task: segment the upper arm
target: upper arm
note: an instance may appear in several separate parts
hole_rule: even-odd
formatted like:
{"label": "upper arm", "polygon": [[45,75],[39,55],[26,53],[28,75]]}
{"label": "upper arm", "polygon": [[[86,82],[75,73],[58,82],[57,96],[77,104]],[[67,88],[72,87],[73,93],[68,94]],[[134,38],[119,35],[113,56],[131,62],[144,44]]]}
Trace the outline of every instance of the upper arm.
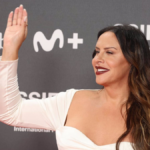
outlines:
{"label": "upper arm", "polygon": [[16,107],[16,111],[10,114],[11,113],[7,113],[12,111],[13,110],[9,109],[3,118],[4,123],[8,124],[12,126],[26,127],[29,128],[39,128],[52,130],[56,130],[58,127],[63,126],[67,112],[67,110],[69,107],[71,100],[72,97],[75,91],[74,89],[70,89],[65,92],[61,92],[56,95],[53,97],[51,97],[39,100],[40,99],[36,99],[24,100],[22,99],[21,103],[17,106]]}

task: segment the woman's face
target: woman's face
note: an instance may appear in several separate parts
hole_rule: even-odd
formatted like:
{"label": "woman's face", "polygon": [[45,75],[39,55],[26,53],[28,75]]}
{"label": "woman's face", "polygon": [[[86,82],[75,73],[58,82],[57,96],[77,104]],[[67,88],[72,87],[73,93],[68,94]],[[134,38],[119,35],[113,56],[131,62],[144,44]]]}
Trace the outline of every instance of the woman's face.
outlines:
{"label": "woman's face", "polygon": [[[94,58],[92,59],[92,63],[96,77],[96,83],[105,86],[107,86],[113,83],[118,83],[118,85],[123,85],[121,84],[127,83],[130,69],[130,65],[125,58],[123,54],[118,41],[114,33],[109,31],[104,33],[99,37],[99,38],[96,44],[96,49],[95,47],[96,53],[96,54]],[[104,71],[104,70],[100,70],[100,67],[106,68],[108,70],[105,70],[107,72],[101,72]]]}

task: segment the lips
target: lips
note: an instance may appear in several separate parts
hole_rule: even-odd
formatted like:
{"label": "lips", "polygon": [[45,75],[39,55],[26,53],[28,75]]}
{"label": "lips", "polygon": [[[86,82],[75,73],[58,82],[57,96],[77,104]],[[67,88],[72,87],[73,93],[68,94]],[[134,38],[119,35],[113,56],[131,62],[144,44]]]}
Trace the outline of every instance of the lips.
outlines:
{"label": "lips", "polygon": [[99,66],[95,66],[96,70],[97,68],[96,75],[100,75],[101,74],[109,71],[109,69]]}
{"label": "lips", "polygon": [[109,70],[109,69],[99,66],[95,66],[96,69],[104,69]]}

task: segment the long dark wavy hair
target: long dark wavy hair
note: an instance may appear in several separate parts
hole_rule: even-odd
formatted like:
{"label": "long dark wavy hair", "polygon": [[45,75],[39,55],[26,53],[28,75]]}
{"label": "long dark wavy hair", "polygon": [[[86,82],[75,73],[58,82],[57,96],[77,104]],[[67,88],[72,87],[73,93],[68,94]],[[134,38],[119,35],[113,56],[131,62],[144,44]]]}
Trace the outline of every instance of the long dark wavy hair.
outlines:
{"label": "long dark wavy hair", "polygon": [[[126,59],[131,65],[130,74],[129,72],[128,80],[128,84],[130,91],[129,96],[126,102],[122,105],[121,109],[122,109],[123,105],[126,106],[126,120],[125,118],[126,126],[126,130],[118,139],[116,143],[116,150],[119,150],[120,142],[130,133],[134,142],[135,143],[131,143],[132,146],[134,150],[150,150],[150,52],[148,43],[144,34],[138,29],[132,26],[125,24],[124,25],[114,26],[110,26],[105,28],[98,32],[97,40],[104,32],[110,31],[113,32],[116,36],[120,45],[123,54]],[[92,56],[94,58],[96,54],[95,49]]]}

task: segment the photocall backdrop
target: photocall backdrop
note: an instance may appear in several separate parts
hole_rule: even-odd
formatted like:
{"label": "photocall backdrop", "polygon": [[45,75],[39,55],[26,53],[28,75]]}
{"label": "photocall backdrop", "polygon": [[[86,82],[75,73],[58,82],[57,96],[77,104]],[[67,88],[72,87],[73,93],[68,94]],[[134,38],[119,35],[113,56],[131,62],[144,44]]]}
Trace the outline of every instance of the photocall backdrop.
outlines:
{"label": "photocall backdrop", "polygon": [[[121,24],[125,23],[130,24],[142,30],[146,36],[149,43],[150,41],[150,1],[148,0],[92,0],[16,0],[10,1],[4,0],[0,0],[0,54],[1,56],[3,45],[3,38],[7,20],[8,14],[22,3],[28,12],[28,35],[20,49],[19,54],[18,79],[20,91],[23,98],[27,99],[38,98],[40,99],[55,95],[59,92],[72,88],[79,89],[98,89],[103,87],[95,83],[95,75],[91,64],[92,58],[92,53],[95,47],[98,31],[107,26]],[[55,135],[55,133],[48,130],[36,129],[13,127],[0,123],[0,150],[57,150]]]}

